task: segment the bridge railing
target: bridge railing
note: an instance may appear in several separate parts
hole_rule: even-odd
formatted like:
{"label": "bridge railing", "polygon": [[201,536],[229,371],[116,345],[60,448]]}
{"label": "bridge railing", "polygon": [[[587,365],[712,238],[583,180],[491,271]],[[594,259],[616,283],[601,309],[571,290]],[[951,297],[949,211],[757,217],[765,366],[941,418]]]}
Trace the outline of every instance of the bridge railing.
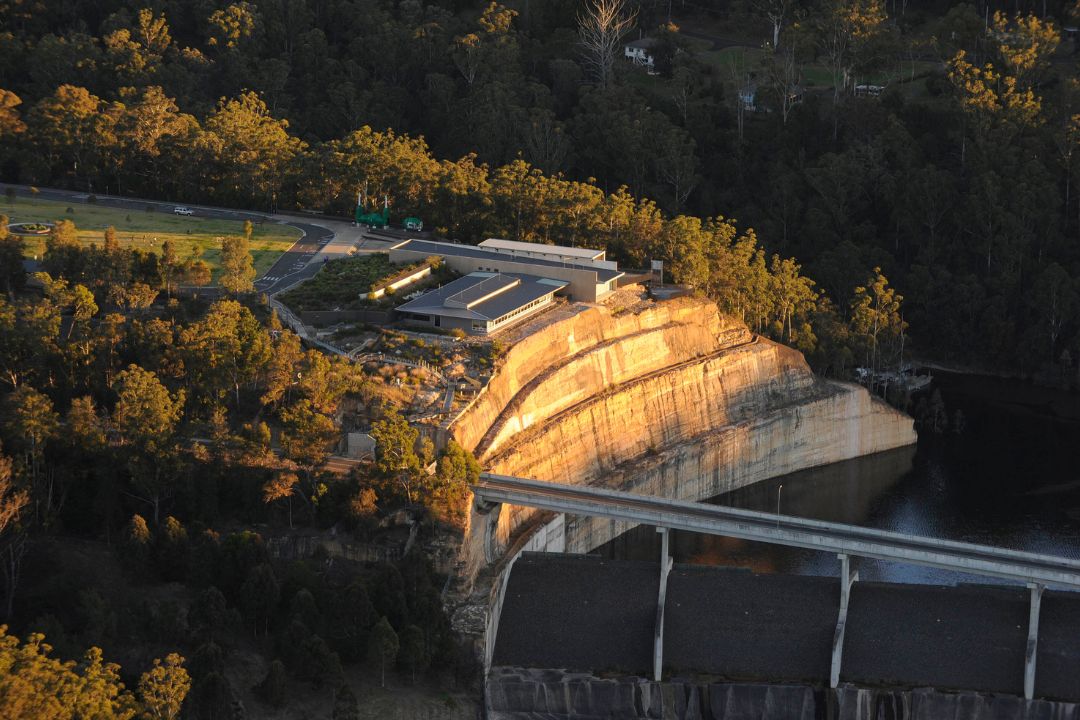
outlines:
{"label": "bridge railing", "polygon": [[[863,527],[631,493],[595,487],[559,484],[482,472],[479,483],[473,486],[476,511],[489,514],[499,504],[531,507],[571,515],[594,516],[654,526],[665,533],[661,562],[661,580],[654,645],[654,680],[661,680],[663,657],[663,609],[668,563],[666,531],[674,529],[836,553],[841,563],[841,595],[829,678],[833,688],[839,683],[850,591],[858,576],[849,562],[853,556],[926,566],[1025,583],[1030,590],[1030,612],[1024,674],[1025,698],[1033,699],[1041,596],[1047,584],[1080,591],[1080,560],[1007,549],[911,535]],[[497,619],[489,628],[487,660],[489,664],[497,630]],[[489,539],[494,535],[485,527],[481,530]]]}
{"label": "bridge railing", "polygon": [[1034,582],[1059,585],[1080,591],[1080,560],[933,538],[922,537],[875,529],[790,516],[648,496],[594,487],[566,485],[485,473],[473,490],[476,499],[585,516],[603,517],[659,527],[717,535],[876,559],[927,566],[1024,583]]}

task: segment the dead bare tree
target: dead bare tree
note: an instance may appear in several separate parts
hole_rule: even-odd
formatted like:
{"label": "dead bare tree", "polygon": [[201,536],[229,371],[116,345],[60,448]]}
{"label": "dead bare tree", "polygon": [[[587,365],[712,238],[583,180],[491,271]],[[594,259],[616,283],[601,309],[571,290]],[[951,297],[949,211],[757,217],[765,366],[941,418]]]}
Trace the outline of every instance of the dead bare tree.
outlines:
{"label": "dead bare tree", "polygon": [[773,38],[772,45],[774,50],[779,47],[779,43],[781,32],[788,8],[789,0],[753,0],[753,6],[771,22],[773,30]]}
{"label": "dead bare tree", "polygon": [[738,140],[743,140],[744,134],[745,115],[748,108],[748,101],[754,94],[751,88],[751,79],[745,67],[745,55],[739,51],[738,55],[734,53],[728,57],[727,65],[734,89],[732,96],[736,119]]}
{"label": "dead bare tree", "polygon": [[638,11],[627,12],[625,0],[587,0],[584,9],[578,16],[580,42],[583,47],[584,61],[587,70],[602,89],[609,86],[613,78],[615,58],[622,39],[633,26]]}
{"label": "dead bare tree", "polygon": [[786,125],[793,107],[800,99],[799,72],[796,64],[793,50],[789,47],[784,50],[774,53],[767,67],[768,77],[777,96],[777,101],[781,114],[783,123]]}

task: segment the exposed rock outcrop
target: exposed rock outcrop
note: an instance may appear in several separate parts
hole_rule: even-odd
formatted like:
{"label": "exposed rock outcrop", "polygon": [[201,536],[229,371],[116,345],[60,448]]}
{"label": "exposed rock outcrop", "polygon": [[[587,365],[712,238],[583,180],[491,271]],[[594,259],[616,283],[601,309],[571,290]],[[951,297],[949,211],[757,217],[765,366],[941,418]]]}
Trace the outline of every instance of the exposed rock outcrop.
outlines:
{"label": "exposed rock outcrop", "polygon": [[[492,472],[569,483],[601,485],[687,500],[701,500],[771,477],[915,443],[913,421],[855,385],[816,378],[798,351],[752,335],[743,324],[720,314],[713,303],[694,297],[646,304],[619,313],[597,305],[543,328],[513,346],[485,392],[451,428],[458,441],[476,452],[485,468]],[[585,553],[626,529],[613,521],[579,519],[566,525],[565,550]],[[505,549],[523,526],[536,524],[537,512],[527,508],[503,508],[494,539]],[[467,553],[474,569],[483,563],[473,534]]]}

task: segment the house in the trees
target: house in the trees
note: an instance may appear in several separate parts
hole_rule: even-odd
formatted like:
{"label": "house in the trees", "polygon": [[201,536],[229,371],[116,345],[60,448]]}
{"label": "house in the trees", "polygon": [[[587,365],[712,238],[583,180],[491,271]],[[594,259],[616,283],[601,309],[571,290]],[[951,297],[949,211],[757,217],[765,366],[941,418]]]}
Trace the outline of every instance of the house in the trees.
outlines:
{"label": "house in the trees", "polygon": [[756,103],[758,88],[757,84],[753,79],[749,79],[739,88],[739,99],[745,111],[752,112],[756,112]]}
{"label": "house in the trees", "polygon": [[641,65],[651,69],[654,67],[654,50],[657,44],[657,39],[645,37],[625,44],[624,49],[624,57],[637,65]]}

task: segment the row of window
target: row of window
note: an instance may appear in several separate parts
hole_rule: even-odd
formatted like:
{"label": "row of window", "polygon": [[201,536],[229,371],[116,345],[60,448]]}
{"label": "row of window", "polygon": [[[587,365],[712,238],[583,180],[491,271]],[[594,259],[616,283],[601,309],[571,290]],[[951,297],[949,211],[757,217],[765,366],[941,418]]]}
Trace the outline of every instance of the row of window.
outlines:
{"label": "row of window", "polygon": [[522,306],[498,318],[492,325],[497,326],[527,311],[532,308],[549,301],[551,296],[550,295],[546,295]]}

